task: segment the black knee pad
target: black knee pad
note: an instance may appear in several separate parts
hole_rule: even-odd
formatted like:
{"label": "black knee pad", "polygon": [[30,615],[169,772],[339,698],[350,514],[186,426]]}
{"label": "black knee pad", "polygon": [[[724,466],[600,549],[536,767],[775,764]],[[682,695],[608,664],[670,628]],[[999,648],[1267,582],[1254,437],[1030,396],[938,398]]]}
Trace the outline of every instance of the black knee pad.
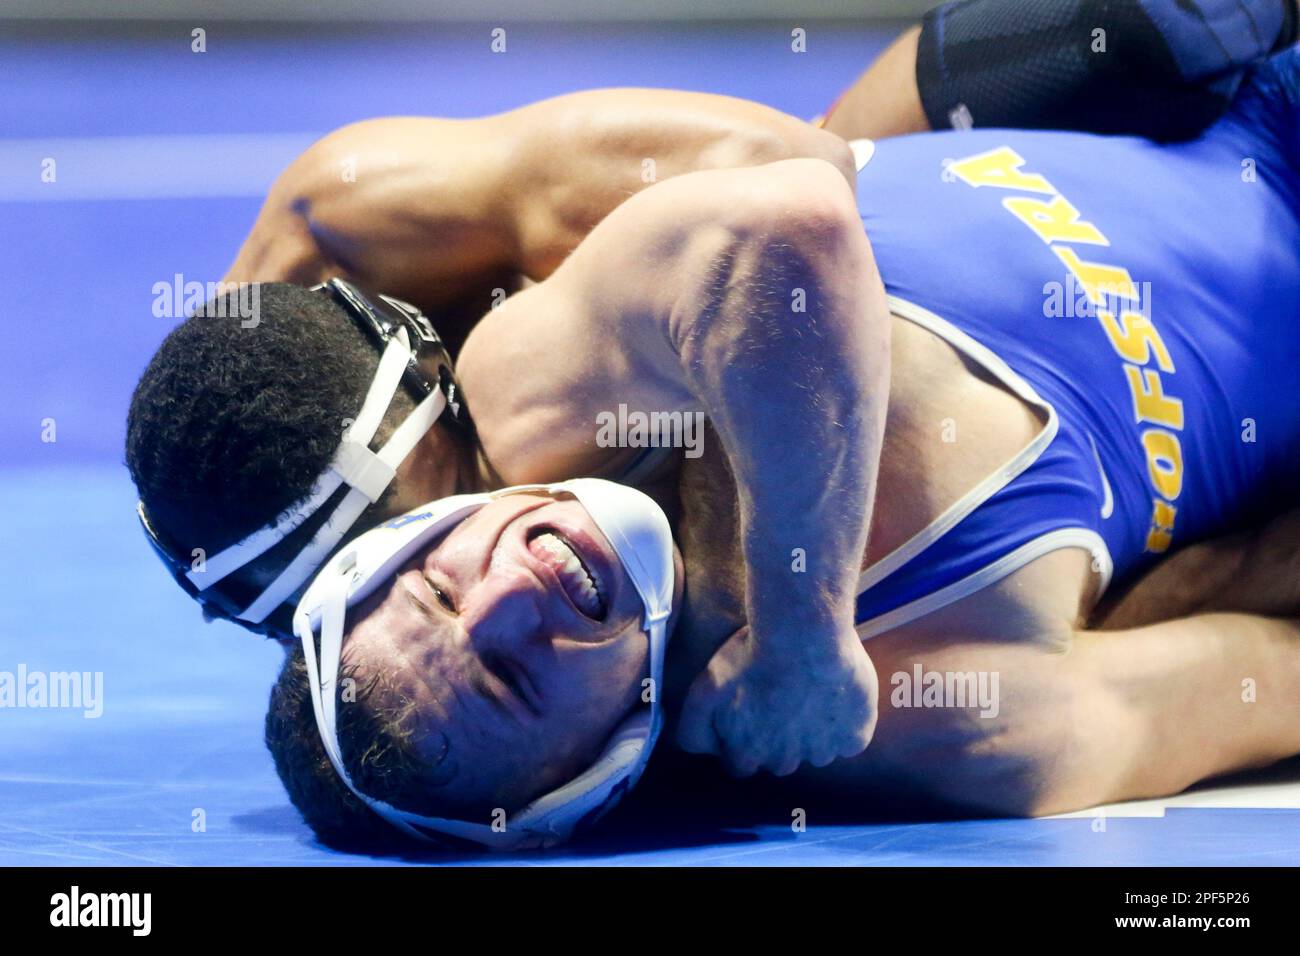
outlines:
{"label": "black knee pad", "polygon": [[1199,133],[1226,109],[1247,67],[1295,40],[1297,24],[1295,0],[964,0],[936,7],[924,17],[917,60],[917,82],[928,119],[934,129],[968,126],[1071,129],[1142,135],[1161,140],[1186,139]]}

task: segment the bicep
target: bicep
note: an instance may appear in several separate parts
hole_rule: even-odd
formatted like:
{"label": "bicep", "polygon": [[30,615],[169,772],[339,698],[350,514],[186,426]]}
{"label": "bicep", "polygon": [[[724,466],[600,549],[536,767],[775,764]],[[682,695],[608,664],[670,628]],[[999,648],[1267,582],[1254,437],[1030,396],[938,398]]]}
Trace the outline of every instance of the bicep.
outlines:
{"label": "bicep", "polygon": [[1207,777],[1265,764],[1300,752],[1300,620],[1213,612],[1122,631],[1080,633],[1076,650],[1077,666],[1123,717],[1122,729],[1132,745],[1129,763],[1117,769],[1124,798],[1174,792]]}
{"label": "bicep", "polygon": [[413,117],[367,120],[337,129],[308,148],[276,179],[230,274],[244,281],[314,281],[337,274],[430,308],[459,299],[473,284],[498,276],[510,267],[513,242],[497,189],[508,161],[509,145],[493,128],[493,121]]}

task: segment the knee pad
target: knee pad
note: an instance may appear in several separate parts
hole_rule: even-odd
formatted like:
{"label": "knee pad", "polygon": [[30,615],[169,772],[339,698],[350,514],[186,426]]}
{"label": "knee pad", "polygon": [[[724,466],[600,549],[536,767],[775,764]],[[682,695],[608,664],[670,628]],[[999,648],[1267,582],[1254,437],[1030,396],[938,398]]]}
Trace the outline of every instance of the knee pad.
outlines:
{"label": "knee pad", "polygon": [[964,0],[935,7],[923,20],[917,60],[917,81],[926,115],[935,130],[965,126],[1070,129],[1142,135],[1159,140],[1186,139],[1199,133],[1227,108],[1247,67],[1296,40],[1296,6],[1293,0]]}

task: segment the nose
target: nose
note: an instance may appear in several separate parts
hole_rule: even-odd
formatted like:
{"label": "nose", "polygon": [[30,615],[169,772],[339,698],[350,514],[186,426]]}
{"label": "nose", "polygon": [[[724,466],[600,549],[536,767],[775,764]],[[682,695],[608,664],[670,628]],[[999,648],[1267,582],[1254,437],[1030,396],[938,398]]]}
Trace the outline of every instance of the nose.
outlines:
{"label": "nose", "polygon": [[465,607],[461,609],[461,621],[473,646],[480,650],[518,650],[545,638],[545,594],[541,583],[524,567],[514,562],[496,562],[466,597]]}

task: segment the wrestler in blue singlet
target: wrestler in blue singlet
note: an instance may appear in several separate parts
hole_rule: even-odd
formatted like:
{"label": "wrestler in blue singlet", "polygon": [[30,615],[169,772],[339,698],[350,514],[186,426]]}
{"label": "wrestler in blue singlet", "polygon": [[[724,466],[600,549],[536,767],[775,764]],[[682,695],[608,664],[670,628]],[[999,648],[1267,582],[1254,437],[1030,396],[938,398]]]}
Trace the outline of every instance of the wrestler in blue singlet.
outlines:
{"label": "wrestler in blue singlet", "polygon": [[864,638],[890,629],[991,583],[1049,551],[1070,546],[1091,550],[1104,581],[1130,576],[1175,547],[1243,527],[1296,503],[1300,448],[1300,54],[1295,47],[1261,66],[1241,90],[1231,112],[1194,142],[1165,146],[1134,138],[1055,132],[976,130],[883,140],[859,174],[859,209],[895,314],[931,328],[1042,412],[1047,425],[1032,445],[912,541],[862,575],[857,619]]}

